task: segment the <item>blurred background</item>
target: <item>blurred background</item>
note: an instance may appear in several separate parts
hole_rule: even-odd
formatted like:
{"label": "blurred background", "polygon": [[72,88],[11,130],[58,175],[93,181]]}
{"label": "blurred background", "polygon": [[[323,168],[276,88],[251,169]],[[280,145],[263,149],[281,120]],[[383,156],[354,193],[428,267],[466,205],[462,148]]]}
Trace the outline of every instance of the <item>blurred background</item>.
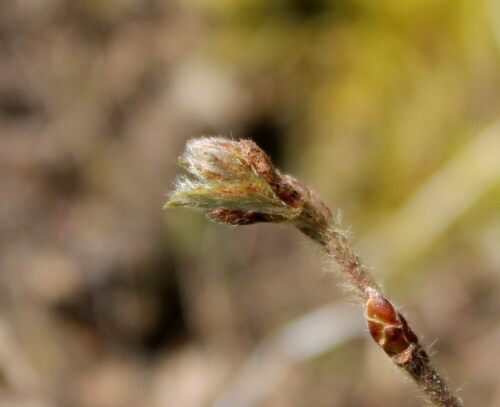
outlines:
{"label": "blurred background", "polygon": [[496,0],[389,1],[343,0],[5,0],[0,2],[0,398],[1,406],[58,407],[266,407],[331,406],[343,407],[422,406],[421,394],[369,339],[357,305],[321,252],[294,229],[272,225],[233,227],[208,223],[200,213],[161,209],[180,169],[174,163],[189,138],[216,134],[256,140],[282,170],[293,174],[315,190],[333,209],[339,209],[360,253],[434,355],[435,364],[468,406],[500,406],[500,249],[500,3]]}

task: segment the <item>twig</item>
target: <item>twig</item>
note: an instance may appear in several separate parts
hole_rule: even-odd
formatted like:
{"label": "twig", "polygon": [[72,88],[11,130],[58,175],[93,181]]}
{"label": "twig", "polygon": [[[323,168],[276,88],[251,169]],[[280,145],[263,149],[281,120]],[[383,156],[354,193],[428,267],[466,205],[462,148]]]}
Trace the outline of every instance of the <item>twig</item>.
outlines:
{"label": "twig", "polygon": [[282,174],[272,164],[268,156],[253,142],[244,140],[238,142],[219,138],[202,138],[188,142],[186,152],[178,161],[193,175],[179,179],[177,187],[166,206],[179,206],[204,211],[209,218],[218,222],[236,225],[245,225],[260,222],[289,222],[323,247],[339,267],[362,302],[366,321],[372,337],[396,365],[407,371],[434,405],[440,407],[462,407],[460,400],[454,396],[432,366],[428,355],[407,323],[405,319],[385,297],[369,272],[351,246],[348,237],[328,208],[315,193],[290,176]]}

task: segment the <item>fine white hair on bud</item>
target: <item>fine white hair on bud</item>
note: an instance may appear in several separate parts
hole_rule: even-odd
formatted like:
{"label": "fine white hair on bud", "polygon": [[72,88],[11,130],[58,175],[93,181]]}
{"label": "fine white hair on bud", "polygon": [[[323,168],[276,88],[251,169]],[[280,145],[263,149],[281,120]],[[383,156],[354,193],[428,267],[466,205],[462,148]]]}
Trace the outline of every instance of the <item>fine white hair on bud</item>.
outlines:
{"label": "fine white hair on bud", "polygon": [[300,213],[300,208],[286,203],[275,193],[276,187],[271,181],[276,170],[269,164],[267,171],[262,171],[260,165],[266,165],[268,158],[259,148],[256,155],[250,155],[245,152],[248,145],[254,143],[247,141],[240,142],[217,137],[205,137],[191,140],[187,143],[185,153],[177,160],[190,174],[179,177],[176,183],[176,188],[171,195],[166,207],[178,206],[203,211],[210,211],[223,208],[227,210],[231,210],[270,215],[269,221],[291,220]]}

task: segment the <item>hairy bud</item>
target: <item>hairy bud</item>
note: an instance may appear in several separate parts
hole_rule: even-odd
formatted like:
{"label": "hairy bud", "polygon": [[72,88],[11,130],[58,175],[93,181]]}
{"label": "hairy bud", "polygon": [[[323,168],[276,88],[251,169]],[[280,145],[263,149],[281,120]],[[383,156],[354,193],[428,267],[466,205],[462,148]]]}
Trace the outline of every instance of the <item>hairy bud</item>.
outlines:
{"label": "hairy bud", "polygon": [[175,190],[166,206],[178,206],[205,211],[208,217],[219,222],[240,225],[262,222],[277,222],[295,219],[301,212],[302,201],[298,190],[272,166],[270,159],[256,144],[248,140],[234,141],[221,138],[203,138],[188,141],[184,155],[178,161],[191,175],[178,178]]}

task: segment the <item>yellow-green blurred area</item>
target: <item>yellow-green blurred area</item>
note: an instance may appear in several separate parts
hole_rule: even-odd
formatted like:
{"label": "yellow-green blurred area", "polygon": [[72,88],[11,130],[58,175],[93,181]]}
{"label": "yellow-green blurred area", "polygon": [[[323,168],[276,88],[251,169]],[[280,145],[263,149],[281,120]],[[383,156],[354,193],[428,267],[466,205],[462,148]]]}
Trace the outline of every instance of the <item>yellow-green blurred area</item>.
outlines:
{"label": "yellow-green blurred area", "polygon": [[[0,406],[28,407],[350,407],[423,406],[421,394],[369,339],[359,309],[341,277],[316,246],[291,227],[271,225],[232,227],[207,222],[203,215],[177,209],[161,211],[180,169],[175,163],[187,139],[211,134],[253,139],[269,153],[276,164],[314,189],[333,210],[339,210],[362,256],[434,356],[435,365],[468,406],[500,406],[500,8],[499,0],[171,0],[2,0],[0,12]],[[327,313],[337,306],[346,312]]]}

